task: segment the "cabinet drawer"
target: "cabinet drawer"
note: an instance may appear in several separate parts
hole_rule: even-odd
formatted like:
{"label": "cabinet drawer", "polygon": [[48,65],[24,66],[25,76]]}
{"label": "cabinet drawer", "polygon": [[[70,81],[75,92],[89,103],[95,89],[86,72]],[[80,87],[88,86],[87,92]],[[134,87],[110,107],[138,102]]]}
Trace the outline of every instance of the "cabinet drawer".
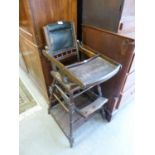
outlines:
{"label": "cabinet drawer", "polygon": [[132,87],[127,90],[127,91],[122,94],[120,98],[120,102],[118,103],[117,108],[119,107],[119,108],[133,101],[134,100],[135,88],[133,85]]}
{"label": "cabinet drawer", "polygon": [[134,86],[135,82],[135,72],[133,72],[129,74],[127,78],[123,89],[123,93],[129,89],[130,87]]}
{"label": "cabinet drawer", "polygon": [[135,55],[132,62],[129,72],[129,73],[133,72],[135,69]]}

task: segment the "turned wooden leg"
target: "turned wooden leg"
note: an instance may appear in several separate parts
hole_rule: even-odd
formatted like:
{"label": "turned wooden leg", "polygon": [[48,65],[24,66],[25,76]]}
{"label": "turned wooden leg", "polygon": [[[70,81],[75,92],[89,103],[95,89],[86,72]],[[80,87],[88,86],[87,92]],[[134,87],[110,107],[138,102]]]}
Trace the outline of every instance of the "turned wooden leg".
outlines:
{"label": "turned wooden leg", "polygon": [[69,138],[70,148],[72,148],[73,147],[74,141],[73,137],[71,137]]}
{"label": "turned wooden leg", "polygon": [[48,108],[48,114],[50,114],[50,110],[52,106],[53,102],[52,103],[53,93],[55,89],[55,81],[56,83],[55,79],[52,84],[49,88],[50,97],[48,98],[50,98],[50,102]]}
{"label": "turned wooden leg", "polygon": [[52,94],[50,94],[50,102],[48,106],[48,114],[50,114],[50,110],[52,106],[52,101],[51,100],[52,96],[51,98]]}
{"label": "turned wooden leg", "polygon": [[73,134],[73,119],[74,107],[73,96],[71,93],[70,97],[69,110],[69,115],[70,123],[69,121],[70,125],[69,123],[70,127],[70,131],[69,138],[70,146],[72,149],[74,141]]}
{"label": "turned wooden leg", "polygon": [[103,109],[100,109],[100,113],[102,118],[105,119],[105,113]]}
{"label": "turned wooden leg", "polygon": [[70,119],[70,125],[69,123],[70,127],[70,131],[69,138],[70,146],[72,149],[74,140],[73,135],[73,113],[72,109],[69,113],[70,117],[69,115]]}
{"label": "turned wooden leg", "polygon": [[112,114],[105,108],[104,107],[105,117],[108,122],[110,122],[112,118]]}

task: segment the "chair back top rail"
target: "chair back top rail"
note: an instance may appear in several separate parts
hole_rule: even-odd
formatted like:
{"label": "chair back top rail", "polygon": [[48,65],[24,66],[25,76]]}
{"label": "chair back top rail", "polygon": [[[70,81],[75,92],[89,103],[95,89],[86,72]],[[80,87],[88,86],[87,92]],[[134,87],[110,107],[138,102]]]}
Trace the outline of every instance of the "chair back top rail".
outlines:
{"label": "chair back top rail", "polygon": [[[44,29],[45,38],[47,43],[49,54],[52,56],[56,56],[68,52],[66,53],[73,55],[67,51],[72,51],[77,52],[77,44],[75,31],[74,24],[72,22],[62,21],[58,21],[58,22],[46,25],[43,29]],[[63,57],[63,55],[61,55],[61,60]]]}

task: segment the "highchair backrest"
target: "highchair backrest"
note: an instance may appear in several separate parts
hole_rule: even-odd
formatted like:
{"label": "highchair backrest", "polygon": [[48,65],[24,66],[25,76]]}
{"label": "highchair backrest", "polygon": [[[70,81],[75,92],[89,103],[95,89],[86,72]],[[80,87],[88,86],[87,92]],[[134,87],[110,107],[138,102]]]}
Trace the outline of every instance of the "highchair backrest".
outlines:
{"label": "highchair backrest", "polygon": [[49,55],[53,56],[59,60],[63,59],[72,55],[76,55],[78,54],[77,45],[76,36],[75,32],[74,25],[72,22],[62,21],[58,21],[58,22],[46,25],[44,28],[44,30],[46,41],[48,48]]}

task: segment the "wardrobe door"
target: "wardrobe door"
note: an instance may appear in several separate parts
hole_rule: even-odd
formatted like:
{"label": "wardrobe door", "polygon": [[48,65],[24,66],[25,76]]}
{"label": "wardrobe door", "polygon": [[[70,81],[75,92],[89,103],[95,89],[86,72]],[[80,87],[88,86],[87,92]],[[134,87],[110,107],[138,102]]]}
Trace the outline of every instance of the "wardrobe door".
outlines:
{"label": "wardrobe door", "polygon": [[101,28],[115,32],[117,32],[119,25],[120,20],[122,12],[123,4],[124,4],[124,0],[82,0],[82,24],[85,24],[98,27],[99,28]]}
{"label": "wardrobe door", "polygon": [[28,72],[28,76],[29,76],[40,91],[46,99],[47,97],[45,85],[44,78],[43,74],[42,69],[40,58],[38,50],[38,47],[34,44],[27,40],[27,39],[20,35],[20,40],[21,52],[23,56]]}

